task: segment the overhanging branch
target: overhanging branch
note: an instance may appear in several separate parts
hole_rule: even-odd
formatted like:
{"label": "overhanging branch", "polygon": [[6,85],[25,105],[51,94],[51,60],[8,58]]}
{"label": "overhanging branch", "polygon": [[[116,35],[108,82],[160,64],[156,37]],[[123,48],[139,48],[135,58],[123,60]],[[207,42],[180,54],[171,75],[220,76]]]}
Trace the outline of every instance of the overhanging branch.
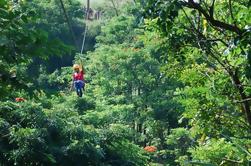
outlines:
{"label": "overhanging branch", "polygon": [[[201,5],[198,3],[194,2],[194,0],[187,0],[189,1],[185,2],[185,6],[189,8],[194,9],[202,13],[208,22],[210,22],[213,26],[233,32],[237,33],[241,37],[244,32],[244,30],[243,30],[238,27],[234,25],[229,24],[218,20],[215,20],[214,16],[212,15],[213,13],[212,11],[208,13],[205,9],[203,9]],[[211,9],[212,8],[213,10],[213,7],[212,6],[215,4],[212,4]]]}

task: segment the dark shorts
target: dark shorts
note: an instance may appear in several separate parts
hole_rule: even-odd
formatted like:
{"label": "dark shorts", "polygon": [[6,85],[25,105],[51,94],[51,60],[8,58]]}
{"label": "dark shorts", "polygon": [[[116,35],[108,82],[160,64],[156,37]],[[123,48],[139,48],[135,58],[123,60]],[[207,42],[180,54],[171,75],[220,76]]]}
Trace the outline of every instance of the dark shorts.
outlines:
{"label": "dark shorts", "polygon": [[83,88],[85,83],[84,82],[83,80],[76,80],[75,82],[74,80],[74,85],[76,89],[82,89]]}

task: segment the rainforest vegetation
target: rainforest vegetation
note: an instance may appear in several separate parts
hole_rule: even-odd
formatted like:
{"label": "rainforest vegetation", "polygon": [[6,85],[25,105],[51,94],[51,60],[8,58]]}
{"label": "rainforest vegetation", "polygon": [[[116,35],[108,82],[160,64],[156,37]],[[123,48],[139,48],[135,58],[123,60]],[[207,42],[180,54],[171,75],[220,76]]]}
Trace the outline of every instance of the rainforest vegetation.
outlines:
{"label": "rainforest vegetation", "polygon": [[[251,0],[90,0],[90,9],[85,0],[0,0],[0,166],[122,166],[251,166]],[[73,64],[83,64],[85,76],[85,88],[83,97],[78,97],[72,85]]]}

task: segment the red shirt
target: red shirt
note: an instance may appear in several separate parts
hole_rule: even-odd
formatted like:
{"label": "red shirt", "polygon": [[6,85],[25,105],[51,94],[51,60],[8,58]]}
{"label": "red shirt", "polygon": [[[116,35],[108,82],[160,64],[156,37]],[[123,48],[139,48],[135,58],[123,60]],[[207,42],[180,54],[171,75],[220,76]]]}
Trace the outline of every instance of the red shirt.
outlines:
{"label": "red shirt", "polygon": [[76,80],[84,80],[84,72],[83,71],[77,72],[79,73],[75,72],[73,75],[73,79]]}

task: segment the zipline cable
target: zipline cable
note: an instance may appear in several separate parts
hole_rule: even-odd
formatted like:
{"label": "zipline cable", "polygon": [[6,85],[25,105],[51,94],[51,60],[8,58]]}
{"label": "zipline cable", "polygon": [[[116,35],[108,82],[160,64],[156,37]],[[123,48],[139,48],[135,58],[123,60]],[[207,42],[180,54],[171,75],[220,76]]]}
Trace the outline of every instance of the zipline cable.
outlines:
{"label": "zipline cable", "polygon": [[84,49],[86,38],[88,28],[87,21],[89,14],[88,15],[89,11],[89,10],[88,8],[86,13],[86,17],[85,21],[86,19],[85,26],[85,30],[83,39],[82,43],[81,52],[82,55]]}
{"label": "zipline cable", "polygon": [[[71,22],[67,13],[64,5],[63,0],[59,0],[61,5],[61,7],[62,9],[67,23],[72,36],[73,40],[75,44],[76,48],[78,48],[77,40],[76,39],[72,26]],[[88,28],[87,21],[88,23],[89,14],[90,4],[90,0],[87,0],[87,9],[85,15],[86,16],[85,21],[85,28],[84,35],[83,39],[80,53],[83,54],[84,49],[86,40],[87,32]]]}

